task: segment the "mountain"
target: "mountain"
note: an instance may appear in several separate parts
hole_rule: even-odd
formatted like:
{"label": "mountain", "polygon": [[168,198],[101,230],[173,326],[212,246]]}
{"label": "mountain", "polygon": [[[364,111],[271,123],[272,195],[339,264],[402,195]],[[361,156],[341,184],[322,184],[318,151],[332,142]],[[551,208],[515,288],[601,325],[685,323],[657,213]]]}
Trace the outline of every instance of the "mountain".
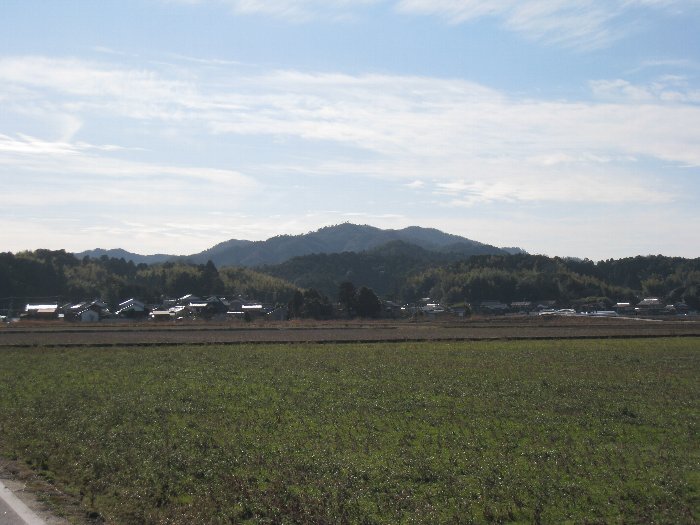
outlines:
{"label": "mountain", "polygon": [[92,259],[98,259],[105,255],[109,258],[121,259],[122,258],[127,261],[132,261],[136,264],[156,264],[172,260],[178,256],[164,254],[142,255],[134,253],[121,249],[106,249],[96,248],[98,249],[88,250],[74,254],[76,258],[82,259],[87,256]]}
{"label": "mountain", "polygon": [[203,252],[186,257],[190,261],[200,263],[212,260],[218,267],[229,266],[255,266],[279,264],[292,258],[312,254],[327,254],[349,252],[360,252],[373,249],[393,241],[401,241],[415,245],[427,250],[445,252],[458,253],[463,256],[486,254],[503,254],[508,253],[498,248],[462,237],[445,233],[435,229],[411,227],[400,230],[385,230],[370,226],[345,223],[320,229],[306,234],[292,236],[288,235],[277,236],[264,241],[228,241]]}
{"label": "mountain", "polygon": [[231,240],[223,242],[200,253],[179,257],[163,255],[141,256],[121,250],[95,250],[78,254],[76,256],[99,257],[104,254],[114,257],[141,262],[153,263],[176,259],[197,263],[204,263],[210,260],[219,268],[229,266],[243,266],[247,267],[280,264],[294,257],[316,254],[327,254],[349,252],[360,252],[373,249],[394,241],[402,241],[430,251],[461,255],[467,257],[474,255],[498,255],[510,253],[509,251],[435,229],[414,226],[398,230],[386,230],[366,225],[344,224],[326,227],[306,234],[276,236],[264,241]]}

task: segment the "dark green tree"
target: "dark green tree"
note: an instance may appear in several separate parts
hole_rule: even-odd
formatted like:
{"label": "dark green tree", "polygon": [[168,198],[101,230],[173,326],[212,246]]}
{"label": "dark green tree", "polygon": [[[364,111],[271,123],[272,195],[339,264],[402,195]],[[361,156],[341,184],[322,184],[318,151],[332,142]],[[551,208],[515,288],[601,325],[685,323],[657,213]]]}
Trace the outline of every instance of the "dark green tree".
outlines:
{"label": "dark green tree", "polygon": [[202,267],[202,286],[203,292],[207,295],[218,295],[223,293],[224,285],[222,280],[216,267],[212,261],[208,260],[206,264]]}
{"label": "dark green tree", "polygon": [[296,290],[293,295],[288,305],[290,317],[295,318],[301,318],[304,304],[304,297],[301,291]]}
{"label": "dark green tree", "polygon": [[302,316],[307,318],[322,319],[330,319],[333,315],[333,308],[327,297],[323,295],[318,291],[312,288],[303,292],[303,301]]}
{"label": "dark green tree", "polygon": [[353,283],[349,281],[344,281],[339,285],[338,298],[339,303],[344,307],[349,317],[354,317],[357,310],[357,291]]}
{"label": "dark green tree", "polygon": [[364,286],[359,289],[357,300],[357,312],[361,317],[370,318],[378,318],[381,312],[381,302],[375,293],[370,289]]}

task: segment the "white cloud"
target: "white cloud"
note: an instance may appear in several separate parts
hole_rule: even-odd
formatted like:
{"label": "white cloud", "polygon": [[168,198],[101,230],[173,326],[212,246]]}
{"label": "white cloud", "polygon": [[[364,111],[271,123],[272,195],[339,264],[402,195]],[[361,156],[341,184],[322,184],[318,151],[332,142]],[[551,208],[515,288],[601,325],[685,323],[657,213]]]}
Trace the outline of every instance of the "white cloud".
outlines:
{"label": "white cloud", "polygon": [[295,22],[304,22],[319,17],[341,19],[352,17],[359,8],[378,3],[387,0],[168,0],[172,2],[187,4],[214,3],[226,6],[235,13],[245,15],[269,15]]}
{"label": "white cloud", "polygon": [[696,89],[690,86],[686,78],[678,75],[666,75],[644,84],[634,84],[624,79],[604,80],[591,81],[592,92],[599,98],[623,102],[640,103],[683,103],[700,104],[700,89]]}
{"label": "white cloud", "polygon": [[[116,146],[93,146],[76,141],[81,124],[109,115],[123,123],[142,120],[157,129],[195,142],[229,136],[233,139],[294,139],[294,146],[286,147],[283,140],[273,147],[280,160],[258,159],[245,165],[245,171],[263,177],[269,172],[329,176],[355,174],[409,184],[432,179],[443,190],[455,190],[442,201],[457,205],[504,201],[591,202],[670,202],[676,194],[659,182],[644,160],[668,163],[672,167],[700,165],[700,107],[694,103],[696,95],[682,77],[663,77],[652,85],[640,86],[621,80],[593,82],[592,89],[604,101],[551,101],[515,97],[469,81],[397,75],[356,75],[286,71],[261,74],[219,73],[215,81],[198,76],[199,70],[136,70],[105,64],[70,59],[52,60],[42,57],[13,57],[0,59],[0,93],[9,97],[8,114],[31,100],[31,106],[49,114],[66,115],[65,140],[52,141],[14,135],[0,136],[0,162],[37,171],[68,169],[75,173],[94,173],[106,176],[179,178],[253,189],[256,183],[236,170],[215,168],[185,168],[162,162],[146,163],[106,154]],[[342,153],[330,153],[334,146],[342,147]]]}
{"label": "white cloud", "polygon": [[[124,151],[123,148],[111,145],[93,145],[82,143],[51,142],[22,135],[16,138],[0,134],[0,180],[4,181],[0,204],[7,207],[20,205],[39,206],[59,202],[63,205],[73,204],[83,206],[100,204],[124,209],[135,205],[156,204],[158,208],[187,205],[202,200],[218,203],[220,198],[229,203],[240,201],[261,187],[256,181],[236,171],[201,167],[187,167],[135,161],[107,155]],[[213,194],[202,194],[200,189],[215,189]]]}
{"label": "white cloud", "polygon": [[[185,119],[195,107],[206,103],[190,79],[166,79],[153,70],[116,67],[104,63],[67,58],[56,59],[40,56],[0,57],[0,77],[5,85],[0,87],[0,93],[10,92],[11,100],[5,110],[34,111],[58,111],[58,106],[65,113],[75,113],[91,110],[134,118],[180,120]],[[60,94],[62,98],[58,104],[54,94]]]}
{"label": "white cloud", "polygon": [[215,3],[228,7],[234,13],[241,15],[255,14],[272,16],[294,22],[303,22],[319,18],[332,19],[344,19],[353,18],[365,8],[377,4],[389,5],[402,14],[438,16],[451,24],[458,24],[488,17],[501,21],[503,27],[508,30],[523,34],[532,39],[584,49],[603,47],[624,36],[642,22],[645,16],[655,16],[655,12],[662,11],[675,15],[680,15],[699,6],[697,0],[500,0],[496,1],[480,0],[163,0],[176,3],[189,4]]}
{"label": "white cloud", "polygon": [[698,5],[694,0],[505,0],[495,2],[490,2],[483,0],[399,0],[397,6],[400,11],[407,13],[439,16],[451,23],[457,24],[485,17],[492,17],[502,21],[504,27],[534,39],[585,49],[602,47],[625,35],[630,28],[621,24],[622,15],[634,15],[641,8],[664,9],[676,13],[684,8]]}
{"label": "white cloud", "polygon": [[658,188],[640,186],[634,174],[624,174],[615,169],[614,178],[608,174],[592,173],[588,170],[577,170],[554,173],[550,170],[534,171],[522,168],[516,178],[498,175],[492,177],[442,183],[437,184],[436,194],[451,196],[447,204],[451,206],[470,206],[487,202],[552,202],[618,204],[633,202],[649,204],[666,204],[672,202],[675,196],[667,191],[662,191]]}

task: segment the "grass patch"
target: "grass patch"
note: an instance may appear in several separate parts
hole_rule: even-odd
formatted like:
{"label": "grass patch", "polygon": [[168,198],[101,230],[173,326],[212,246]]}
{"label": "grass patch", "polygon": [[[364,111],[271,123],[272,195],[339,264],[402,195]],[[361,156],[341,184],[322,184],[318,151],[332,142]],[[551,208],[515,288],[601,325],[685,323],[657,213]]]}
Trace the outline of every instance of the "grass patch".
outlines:
{"label": "grass patch", "polygon": [[698,423],[700,403],[700,342],[696,339],[660,339],[652,340],[620,340],[340,345],[296,345],[91,349],[24,349],[0,351],[0,455],[23,461],[108,521],[118,523],[506,523],[695,523],[700,519],[698,493],[700,486]]}

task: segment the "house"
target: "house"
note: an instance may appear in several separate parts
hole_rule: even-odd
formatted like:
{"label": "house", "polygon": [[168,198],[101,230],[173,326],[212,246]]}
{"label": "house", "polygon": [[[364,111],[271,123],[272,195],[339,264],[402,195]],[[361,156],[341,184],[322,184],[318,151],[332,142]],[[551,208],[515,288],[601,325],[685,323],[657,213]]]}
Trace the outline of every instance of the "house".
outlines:
{"label": "house", "polygon": [[499,301],[492,300],[490,301],[483,301],[479,306],[480,312],[487,314],[496,314],[503,315],[509,310],[509,306]]}
{"label": "house", "polygon": [[267,312],[265,308],[262,304],[246,304],[242,306],[243,316],[247,316],[247,319],[252,319],[265,316]]}
{"label": "house", "polygon": [[421,308],[424,314],[438,314],[443,313],[446,311],[445,307],[438,303],[428,303]]}
{"label": "house", "polygon": [[555,309],[556,305],[556,301],[554,300],[539,300],[541,301],[536,301],[537,305],[535,308],[538,312],[547,311],[551,311]]}
{"label": "house", "polygon": [[468,303],[464,303],[464,306],[455,306],[451,307],[451,312],[456,316],[460,318],[470,317],[472,313],[472,306]]}
{"label": "house", "polygon": [[228,311],[229,305],[224,299],[214,296],[212,296],[206,299],[207,306],[206,310],[209,315],[225,314]]}
{"label": "house", "polygon": [[200,304],[204,302],[202,299],[192,294],[187,294],[176,300],[176,305],[181,306],[188,306],[194,304]]}
{"label": "house", "polygon": [[155,321],[169,321],[173,319],[173,317],[170,310],[154,310],[150,313],[150,317]]}
{"label": "house", "polygon": [[115,313],[119,317],[130,318],[130,319],[147,317],[149,312],[144,303],[136,299],[132,298],[119,304]]}
{"label": "house", "polygon": [[206,315],[206,310],[209,303],[203,302],[192,302],[186,306],[182,306],[186,311],[187,314],[192,317],[202,317]]}
{"label": "house", "polygon": [[382,301],[383,316],[389,318],[395,318],[401,316],[401,305],[396,303],[392,301]]}
{"label": "house", "polygon": [[97,322],[100,320],[100,316],[99,312],[92,308],[88,307],[82,311],[77,314],[77,319],[82,322]]}
{"label": "house", "polygon": [[442,316],[450,312],[450,310],[444,306],[438,303],[429,303],[421,307],[421,312],[429,319],[434,319],[439,316]]}
{"label": "house", "polygon": [[281,307],[278,307],[267,314],[267,318],[274,321],[285,321],[289,319],[289,308],[285,306]]}
{"label": "house", "polygon": [[659,299],[654,297],[645,298],[637,304],[635,309],[635,313],[639,315],[657,315],[663,313],[666,305]]}
{"label": "house", "polygon": [[185,305],[181,301],[181,306],[185,307],[188,315],[197,318],[210,318],[219,314],[226,314],[228,307],[222,300],[217,297],[213,296],[203,300],[191,295],[189,304]]}
{"label": "house", "polygon": [[633,314],[635,311],[634,307],[628,302],[617,302],[613,307],[614,311],[621,315],[626,315]]}
{"label": "house", "polygon": [[90,302],[83,302],[72,305],[65,309],[65,319],[70,321],[91,322],[96,322],[107,317],[111,317],[112,315],[107,306],[103,301],[97,299]]}
{"label": "house", "polygon": [[531,301],[517,301],[510,303],[510,307],[513,312],[523,313],[523,314],[531,312],[533,309],[533,305]]}
{"label": "house", "polygon": [[689,307],[685,302],[679,302],[674,304],[674,306],[676,313],[682,315],[686,315],[690,312],[690,308]]}
{"label": "house", "polygon": [[111,317],[112,313],[104,302],[96,298],[94,301],[87,301],[68,306],[64,311],[66,321],[78,321],[88,323],[93,323],[105,318],[106,317]]}
{"label": "house", "polygon": [[34,320],[50,320],[58,318],[58,304],[26,304],[25,309],[24,318]]}
{"label": "house", "polygon": [[234,299],[230,301],[228,307],[227,311],[230,312],[242,312],[243,310],[243,306],[245,303],[242,299],[238,298],[239,299]]}

